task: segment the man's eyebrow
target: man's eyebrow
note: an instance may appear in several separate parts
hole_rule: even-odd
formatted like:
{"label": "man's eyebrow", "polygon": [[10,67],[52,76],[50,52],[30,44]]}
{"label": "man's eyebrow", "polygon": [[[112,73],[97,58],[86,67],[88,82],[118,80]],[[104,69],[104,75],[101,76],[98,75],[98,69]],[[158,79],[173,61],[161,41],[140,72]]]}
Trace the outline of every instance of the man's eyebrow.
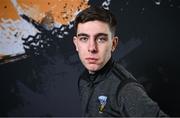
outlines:
{"label": "man's eyebrow", "polygon": [[95,35],[97,36],[95,37],[102,36],[108,36],[108,34],[104,33],[99,33]]}
{"label": "man's eyebrow", "polygon": [[88,38],[89,35],[84,33],[81,33],[77,34],[77,38],[79,36],[87,36]]}
{"label": "man's eyebrow", "polygon": [[[98,33],[94,36],[96,37],[103,36],[108,36],[108,34],[104,33]],[[85,33],[81,33],[77,34],[77,37],[82,36],[90,37],[89,36],[89,35]]]}

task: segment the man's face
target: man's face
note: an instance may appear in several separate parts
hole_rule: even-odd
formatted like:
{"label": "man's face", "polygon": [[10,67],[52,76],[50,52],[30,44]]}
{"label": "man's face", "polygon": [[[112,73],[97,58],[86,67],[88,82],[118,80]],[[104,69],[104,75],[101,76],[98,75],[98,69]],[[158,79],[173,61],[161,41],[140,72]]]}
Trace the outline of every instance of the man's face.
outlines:
{"label": "man's face", "polygon": [[115,50],[117,43],[118,38],[113,36],[111,32],[108,24],[100,21],[94,20],[96,21],[90,21],[83,23],[78,24],[77,30],[77,34],[74,38],[74,41],[73,39],[76,49],[76,50],[78,53],[81,61],[86,68],[90,73],[93,73],[99,70],[108,62],[111,57],[111,53]]}

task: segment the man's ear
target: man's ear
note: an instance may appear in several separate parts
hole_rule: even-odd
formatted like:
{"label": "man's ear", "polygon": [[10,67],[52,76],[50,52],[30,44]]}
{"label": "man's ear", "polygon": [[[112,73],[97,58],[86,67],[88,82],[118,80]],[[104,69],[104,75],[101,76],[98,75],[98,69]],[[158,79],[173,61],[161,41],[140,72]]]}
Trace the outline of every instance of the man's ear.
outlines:
{"label": "man's ear", "polygon": [[75,35],[73,38],[73,42],[75,46],[76,50],[77,52],[78,50],[77,41],[77,37]]}
{"label": "man's ear", "polygon": [[116,35],[114,38],[113,36],[112,43],[112,52],[114,52],[118,44],[118,41],[119,39]]}

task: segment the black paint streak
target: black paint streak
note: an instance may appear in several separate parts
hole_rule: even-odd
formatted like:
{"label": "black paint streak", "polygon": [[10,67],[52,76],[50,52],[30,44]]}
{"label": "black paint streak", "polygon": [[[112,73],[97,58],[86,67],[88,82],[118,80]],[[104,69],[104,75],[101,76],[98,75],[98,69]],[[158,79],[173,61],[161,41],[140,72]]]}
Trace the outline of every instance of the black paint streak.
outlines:
{"label": "black paint streak", "polygon": [[[34,36],[31,35],[26,38],[22,38],[23,42],[24,41],[23,45],[26,52],[26,54],[32,55],[36,55],[34,56],[40,55],[44,53],[53,54],[51,53],[56,52],[57,49],[59,49],[60,44],[64,37],[64,36],[68,34],[69,26],[67,25],[63,25],[58,28],[54,27],[52,30],[48,30],[41,24],[37,22],[29,17],[25,15],[21,15],[21,17],[30,23],[37,29],[41,32],[39,33],[38,33]],[[70,26],[72,23],[71,21]]]}

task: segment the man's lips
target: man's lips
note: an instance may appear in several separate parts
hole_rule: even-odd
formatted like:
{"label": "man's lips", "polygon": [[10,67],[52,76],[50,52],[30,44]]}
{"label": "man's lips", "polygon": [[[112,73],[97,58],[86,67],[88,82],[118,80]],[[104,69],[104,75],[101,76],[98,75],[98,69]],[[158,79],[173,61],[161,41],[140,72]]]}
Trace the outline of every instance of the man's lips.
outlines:
{"label": "man's lips", "polygon": [[89,57],[84,59],[88,61],[88,63],[94,63],[99,59],[95,58]]}

